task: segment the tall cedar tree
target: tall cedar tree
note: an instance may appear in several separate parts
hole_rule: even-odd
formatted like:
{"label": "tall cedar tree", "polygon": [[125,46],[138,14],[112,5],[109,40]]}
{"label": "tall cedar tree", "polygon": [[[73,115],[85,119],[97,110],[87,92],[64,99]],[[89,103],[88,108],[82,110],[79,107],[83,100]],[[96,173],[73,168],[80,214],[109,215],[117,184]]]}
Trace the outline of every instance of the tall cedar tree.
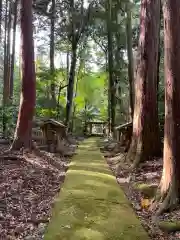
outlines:
{"label": "tall cedar tree", "polygon": [[7,28],[8,26],[7,35],[7,50],[6,63],[7,73],[6,78],[7,78],[6,82],[7,86],[7,95],[8,93],[7,98],[9,103],[10,97],[10,79],[11,63],[11,51],[10,53],[11,47],[11,33],[12,17],[12,4],[13,6],[12,2],[9,2],[9,7],[8,20],[8,24]]}
{"label": "tall cedar tree", "polygon": [[115,109],[116,105],[115,96],[115,87],[114,78],[113,53],[113,43],[112,28],[111,24],[112,20],[112,0],[108,0],[107,5],[107,12],[108,16],[107,19],[107,31],[108,49],[108,61],[109,79],[109,101],[108,99],[110,106],[110,119],[111,133],[115,132],[114,131],[115,121]]}
{"label": "tall cedar tree", "polygon": [[75,77],[75,73],[77,58],[77,50],[79,38],[75,33],[76,28],[75,30],[74,15],[75,11],[74,0],[71,0],[70,4],[71,14],[71,52],[72,52],[70,68],[69,75],[67,91],[67,95],[66,112],[66,118],[65,123],[68,127],[69,129],[70,125],[69,125],[70,123],[71,114],[73,99],[74,85]]}
{"label": "tall cedar tree", "polygon": [[7,81],[8,80],[7,77],[7,72],[8,68],[7,70],[8,65],[7,58],[8,60],[7,51],[7,40],[8,24],[8,0],[6,0],[5,5],[5,14],[4,29],[5,29],[4,36],[4,72],[3,76],[4,80],[3,89],[3,103],[4,107],[6,106],[8,101],[8,97],[9,85]]}
{"label": "tall cedar tree", "polygon": [[165,117],[164,140],[163,172],[160,187],[162,204],[159,209],[158,213],[161,213],[163,211],[175,206],[179,202],[180,196],[180,131],[180,82],[179,78],[180,60],[180,33],[178,27],[180,24],[180,0],[165,0],[163,8],[164,24],[164,32],[165,54]]}
{"label": "tall cedar tree", "polygon": [[10,4],[8,4],[8,0],[6,0],[5,3],[5,11],[4,28],[5,29],[4,36],[4,64],[3,79],[4,83],[3,84],[3,137],[6,138],[7,136],[7,121],[6,108],[9,102],[9,82],[8,75],[7,73],[9,68],[8,61],[8,35],[9,29],[8,31],[9,26],[8,21],[9,17],[8,19],[8,6],[10,6]]}
{"label": "tall cedar tree", "polygon": [[132,22],[131,17],[132,19],[131,8],[131,4],[128,0],[126,4],[126,36],[127,46],[128,64],[128,69],[129,87],[129,92],[130,104],[130,108],[131,118],[133,118],[134,108],[134,74],[133,59],[132,42]]}
{"label": "tall cedar tree", "polygon": [[137,167],[140,162],[152,156],[156,156],[160,154],[160,140],[158,118],[157,90],[157,75],[158,57],[159,35],[160,13],[160,0],[141,0],[140,25],[139,52],[138,60],[137,64],[135,86],[135,102],[133,120],[133,132],[131,144],[127,157],[128,161],[133,161],[133,167]]}
{"label": "tall cedar tree", "polygon": [[16,37],[17,21],[17,12],[18,0],[15,0],[13,10],[14,17],[13,22],[13,30],[12,47],[11,64],[10,82],[10,96],[11,100],[13,99],[13,95],[14,83],[14,73],[15,57],[15,53],[16,41]]}
{"label": "tall cedar tree", "polygon": [[54,62],[55,48],[54,42],[55,34],[55,15],[56,1],[54,0],[52,0],[52,7],[51,12],[52,10],[50,19],[51,21],[51,25],[50,42],[50,71],[52,76],[51,89],[52,108],[53,109],[57,108],[56,107],[56,98],[55,89],[56,91],[55,82],[54,76],[55,68]]}
{"label": "tall cedar tree", "polygon": [[32,147],[32,137],[31,139],[32,131],[32,122],[34,114],[36,95],[36,81],[35,74],[34,51],[33,33],[32,16],[32,0],[21,0],[21,23],[22,45],[22,87],[20,103],[19,111],[16,129],[13,143],[11,149],[20,149],[21,147],[30,148]]}

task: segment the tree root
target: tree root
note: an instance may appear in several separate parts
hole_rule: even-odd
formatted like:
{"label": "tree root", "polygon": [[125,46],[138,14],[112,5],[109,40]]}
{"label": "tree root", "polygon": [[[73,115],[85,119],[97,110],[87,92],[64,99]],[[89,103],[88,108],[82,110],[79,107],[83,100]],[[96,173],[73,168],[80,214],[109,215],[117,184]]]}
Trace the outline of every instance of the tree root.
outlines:
{"label": "tree root", "polygon": [[129,148],[128,153],[127,151],[126,161],[131,164],[132,162],[133,164],[135,157],[136,159],[137,149],[137,140],[136,139],[132,139],[132,141]]}
{"label": "tree root", "polygon": [[151,206],[151,210],[155,212],[156,217],[160,216],[161,215],[165,212],[175,210],[178,204],[179,204],[179,200],[176,190],[172,185],[169,190],[165,193],[164,194],[160,193],[160,189],[157,190],[157,193],[155,198]]}
{"label": "tree root", "polygon": [[166,198],[164,200],[160,205],[156,213],[157,217],[158,216],[169,210],[171,210],[171,211],[175,209],[177,206],[179,202],[180,201],[176,198],[173,198],[169,193]]}
{"label": "tree root", "polygon": [[136,154],[135,155],[135,151],[134,147],[133,150],[131,146],[126,156],[126,162],[131,163],[132,163],[134,159]]}
{"label": "tree root", "polygon": [[0,155],[0,160],[5,160],[18,161],[18,160],[23,161],[25,160],[23,156],[17,155],[13,154],[15,155],[10,154],[12,155],[4,154],[2,155]]}

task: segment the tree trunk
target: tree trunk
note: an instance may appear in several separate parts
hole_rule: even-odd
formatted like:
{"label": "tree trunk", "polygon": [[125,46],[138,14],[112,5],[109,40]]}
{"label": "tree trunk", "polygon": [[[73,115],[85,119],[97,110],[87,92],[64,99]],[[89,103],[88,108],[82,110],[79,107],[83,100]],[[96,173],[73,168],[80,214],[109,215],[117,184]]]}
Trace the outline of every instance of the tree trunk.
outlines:
{"label": "tree trunk", "polygon": [[[158,55],[157,70],[157,103],[159,100],[159,89],[160,77],[161,57],[162,53],[162,49],[161,45],[162,47],[161,37],[159,33],[159,44]],[[160,32],[163,26],[162,25],[163,15],[162,8],[162,4],[161,2],[160,9],[160,19],[159,32]]]}
{"label": "tree trunk", "polygon": [[70,67],[68,85],[67,90],[67,94],[66,113],[66,118],[65,123],[67,127],[67,128],[69,132],[71,114],[72,110],[73,100],[74,86],[75,78],[75,74],[77,58],[77,50],[79,37],[76,32],[75,23],[74,25],[75,17],[75,5],[74,0],[72,0],[70,1],[71,19],[71,58],[71,62]]}
{"label": "tree trunk", "polygon": [[88,121],[87,116],[87,101],[88,100],[84,99],[84,133],[86,136],[88,132],[87,131],[87,119]]}
{"label": "tree trunk", "polygon": [[[115,34],[116,45],[115,52],[115,56],[114,63],[115,61],[114,68],[115,76],[116,92],[115,91],[116,98],[115,96],[117,107],[118,105],[118,110],[121,110],[123,108],[121,90],[121,83],[120,85],[121,78],[122,66],[121,45],[121,33],[119,29],[118,29]],[[119,22],[119,11],[117,11],[116,16],[116,23],[118,26]],[[117,114],[117,118],[116,122],[119,121],[118,116],[120,114]]]}
{"label": "tree trunk", "polygon": [[1,29],[2,21],[2,0],[0,0],[0,43],[2,39],[2,35],[1,37],[2,33]]}
{"label": "tree trunk", "polygon": [[180,32],[178,31],[178,27],[180,24],[180,0],[165,0],[163,8],[164,24],[164,31],[165,53],[165,116],[164,139],[163,169],[161,182],[160,187],[161,195],[161,199],[163,202],[160,206],[158,213],[162,213],[162,211],[175,207],[178,202],[179,204],[180,196],[180,142],[180,93],[179,95],[180,87],[179,75],[180,63]]}
{"label": "tree trunk", "polygon": [[131,16],[131,12],[130,5],[129,1],[127,1],[126,6],[126,12],[127,16],[126,23],[126,33],[127,45],[128,63],[128,69],[129,87],[130,105],[131,116],[133,120],[134,104],[134,74],[133,59],[132,42],[132,29]]}
{"label": "tree trunk", "polygon": [[68,45],[67,55],[66,55],[67,69],[67,82],[68,84],[69,74],[69,47]]}
{"label": "tree trunk", "polygon": [[8,59],[7,52],[7,38],[8,22],[8,0],[6,0],[5,9],[6,7],[5,14],[5,21],[4,25],[5,30],[4,37],[4,74],[3,78],[4,76],[4,81],[3,96],[3,105],[6,105],[8,96],[8,85],[6,81],[7,81],[7,57]]}
{"label": "tree trunk", "polygon": [[18,118],[15,132],[14,139],[11,149],[19,149],[23,147],[31,149],[32,145],[32,122],[34,114],[36,95],[36,83],[35,74],[34,51],[33,33],[32,18],[32,0],[21,0],[21,23],[22,45],[22,89],[20,103]]}
{"label": "tree trunk", "polygon": [[128,161],[133,161],[133,167],[137,167],[140,162],[153,156],[160,156],[160,139],[158,117],[157,89],[157,67],[158,57],[159,35],[160,13],[160,0],[142,0],[141,3],[140,26],[139,53],[139,58],[137,64],[137,68],[135,86],[135,102],[133,120],[133,132],[131,144],[127,157]]}
{"label": "tree trunk", "polygon": [[[87,41],[84,41],[83,46],[82,44],[82,48],[79,52],[79,64],[77,73],[75,86],[74,91],[74,98],[78,97],[77,96],[77,94],[78,88],[79,80],[83,78],[86,72],[85,65],[85,53],[87,45]],[[73,106],[72,114],[71,131],[72,132],[73,132],[74,124],[75,115],[76,111],[76,106],[75,101],[73,105],[72,108]],[[83,72],[82,74],[82,70],[83,68]]]}
{"label": "tree trunk", "polygon": [[13,24],[13,33],[12,48],[11,62],[11,66],[10,81],[10,96],[11,100],[13,99],[13,95],[14,81],[14,69],[15,59],[15,55],[16,39],[16,35],[17,19],[17,12],[18,0],[15,0],[13,11],[14,15]]}
{"label": "tree trunk", "polygon": [[12,14],[12,4],[13,3],[9,2],[9,9],[8,24],[7,39],[7,74],[6,78],[7,76],[7,81],[5,82],[9,85],[7,85],[8,93],[7,98],[8,96],[8,104],[10,100],[10,78],[11,64],[11,60],[10,62],[11,58],[10,50],[11,48],[11,30]]}
{"label": "tree trunk", "polygon": [[111,108],[110,114],[111,130],[112,134],[114,132],[115,120],[115,88],[114,84],[113,69],[113,54],[112,37],[112,32],[111,28],[112,28],[111,24],[112,20],[112,4],[111,0],[108,0],[108,5],[107,9],[108,13],[107,27],[108,47],[108,64],[109,76],[109,80],[110,102],[110,110]]}
{"label": "tree trunk", "polygon": [[50,68],[52,80],[51,85],[51,92],[52,104],[52,108],[55,109],[56,107],[56,103],[55,86],[55,78],[54,73],[55,69],[54,62],[54,56],[55,52],[54,45],[54,41],[55,35],[54,37],[55,29],[55,10],[56,4],[55,0],[52,0],[52,7],[51,11],[52,9],[51,18],[51,26],[50,43]]}
{"label": "tree trunk", "polygon": [[[72,133],[74,129],[74,120],[76,112],[76,107],[77,107],[75,103],[74,103],[73,107],[72,120],[71,129]],[[74,98],[76,98],[78,89],[78,85],[80,78],[79,79],[79,74],[78,72],[75,86],[75,91]],[[79,72],[82,64],[82,63],[80,63],[79,70]],[[81,59],[80,61],[82,61]]]}
{"label": "tree trunk", "polygon": [[[108,81],[108,104],[107,108],[108,114],[108,120],[107,118],[108,124],[108,136],[110,136],[111,132],[111,110],[110,95],[110,89],[109,78],[107,79]],[[108,76],[108,58],[107,53],[105,53],[106,61],[105,65],[106,63],[106,72]]]}
{"label": "tree trunk", "polygon": [[75,73],[76,67],[77,55],[76,50],[77,52],[77,46],[78,45],[74,44],[72,46],[72,56],[69,75],[69,80],[67,90],[67,95],[66,112],[66,126],[69,128],[70,121],[72,108],[73,98],[74,89]]}
{"label": "tree trunk", "polygon": [[7,46],[7,41],[8,23],[8,0],[6,0],[5,5],[5,19],[4,26],[5,30],[4,37],[4,64],[3,79],[4,83],[3,81],[3,136],[5,139],[6,135],[6,127],[7,123],[6,108],[8,103],[9,89],[9,85],[7,81],[8,80],[7,75],[8,67],[8,63]]}

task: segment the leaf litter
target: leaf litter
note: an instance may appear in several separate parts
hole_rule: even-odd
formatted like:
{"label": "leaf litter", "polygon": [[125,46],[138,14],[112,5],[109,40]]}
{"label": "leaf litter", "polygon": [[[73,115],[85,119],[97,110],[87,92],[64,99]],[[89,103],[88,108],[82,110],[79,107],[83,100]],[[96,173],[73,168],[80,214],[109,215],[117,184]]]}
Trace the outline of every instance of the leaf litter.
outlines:
{"label": "leaf litter", "polygon": [[[38,156],[32,153],[26,153],[9,153],[6,157],[0,156],[0,240],[42,240],[44,233],[51,216],[51,209],[57,193],[59,193],[61,187],[64,180],[70,159],[56,154],[44,152],[42,156]],[[0,152],[2,153],[7,147],[0,145]]]}

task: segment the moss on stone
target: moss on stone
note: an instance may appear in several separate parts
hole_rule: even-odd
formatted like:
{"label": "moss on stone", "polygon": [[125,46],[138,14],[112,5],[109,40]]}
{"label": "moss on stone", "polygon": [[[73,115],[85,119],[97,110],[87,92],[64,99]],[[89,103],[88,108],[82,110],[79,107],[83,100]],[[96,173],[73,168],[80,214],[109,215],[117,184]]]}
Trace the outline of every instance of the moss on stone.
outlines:
{"label": "moss on stone", "polygon": [[139,184],[137,184],[136,183],[135,188],[141,192],[144,196],[144,197],[151,198],[155,197],[157,189],[157,185],[153,185],[153,184],[151,185],[143,183]]}

